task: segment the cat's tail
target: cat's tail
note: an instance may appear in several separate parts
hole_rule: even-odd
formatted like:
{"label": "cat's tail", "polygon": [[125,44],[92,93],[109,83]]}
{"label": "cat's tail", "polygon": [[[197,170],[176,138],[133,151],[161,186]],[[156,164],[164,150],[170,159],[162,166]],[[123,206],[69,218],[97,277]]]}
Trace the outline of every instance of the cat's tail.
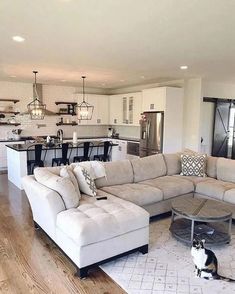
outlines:
{"label": "cat's tail", "polygon": [[222,280],[228,282],[235,282],[235,279],[230,278],[222,276],[223,275],[216,274],[218,275],[214,276],[214,279],[218,280]]}

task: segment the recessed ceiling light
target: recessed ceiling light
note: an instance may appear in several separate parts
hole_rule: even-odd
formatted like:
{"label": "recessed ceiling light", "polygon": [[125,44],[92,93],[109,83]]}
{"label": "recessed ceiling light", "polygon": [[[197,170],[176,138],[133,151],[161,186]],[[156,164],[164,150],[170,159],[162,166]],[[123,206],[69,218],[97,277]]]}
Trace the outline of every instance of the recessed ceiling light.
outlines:
{"label": "recessed ceiling light", "polygon": [[188,69],[188,66],[187,65],[183,65],[179,67],[181,68],[180,69],[184,70]]}
{"label": "recessed ceiling light", "polygon": [[145,79],[145,76],[141,76],[142,79]]}
{"label": "recessed ceiling light", "polygon": [[17,42],[24,42],[25,40],[26,39],[20,36],[13,36],[12,39]]}
{"label": "recessed ceiling light", "polygon": [[64,79],[62,79],[61,82],[66,82],[66,80]]}
{"label": "recessed ceiling light", "polygon": [[105,86],[106,84],[107,83],[102,83],[102,86]]}
{"label": "recessed ceiling light", "polygon": [[120,82],[124,82],[123,78],[122,80],[121,78]]}
{"label": "recessed ceiling light", "polygon": [[14,75],[9,76],[12,78],[16,78],[16,76]]}

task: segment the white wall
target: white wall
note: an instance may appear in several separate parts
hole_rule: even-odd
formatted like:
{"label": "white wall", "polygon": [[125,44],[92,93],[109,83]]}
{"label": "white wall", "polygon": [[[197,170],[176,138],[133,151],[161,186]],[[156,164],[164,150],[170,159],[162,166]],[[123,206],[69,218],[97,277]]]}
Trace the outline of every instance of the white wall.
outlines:
{"label": "white wall", "polygon": [[227,83],[209,82],[203,81],[203,88],[202,86],[203,92],[203,97],[210,97],[214,98],[235,99],[235,84]]}
{"label": "white wall", "polygon": [[195,151],[200,151],[201,147],[200,141],[201,137],[201,116],[202,94],[202,81],[200,78],[194,79],[185,80],[184,89],[184,104],[183,127],[183,147],[186,148],[191,149]]}
{"label": "white wall", "polygon": [[[74,130],[78,131],[78,136],[102,136],[107,135],[107,126],[67,126],[57,127],[56,124],[60,120],[60,116],[46,116],[44,120],[32,121],[28,115],[17,115],[16,120],[22,124],[18,127],[12,126],[0,126],[0,138],[7,138],[8,132],[14,129],[19,128],[23,130],[21,136],[49,135],[55,135],[58,129],[63,128],[65,137],[71,137]],[[32,101],[33,93],[33,87],[31,83],[9,82],[4,81],[0,81],[0,98],[14,99],[18,99],[21,101],[14,105],[16,111],[25,112],[27,109],[27,104]],[[77,97],[77,94],[73,94],[79,90],[73,87],[58,86],[48,85],[43,85],[43,102],[46,103],[48,109],[52,111],[58,111],[58,106],[55,105],[54,101],[76,101]],[[45,127],[38,128],[37,125],[40,124],[45,124]],[[6,105],[6,103],[0,102],[0,105]]]}

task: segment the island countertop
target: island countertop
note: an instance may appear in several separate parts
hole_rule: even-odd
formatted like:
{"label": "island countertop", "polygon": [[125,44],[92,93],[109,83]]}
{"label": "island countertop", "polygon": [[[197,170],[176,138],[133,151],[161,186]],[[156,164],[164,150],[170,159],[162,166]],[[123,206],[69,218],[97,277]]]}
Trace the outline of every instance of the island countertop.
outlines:
{"label": "island countertop", "polygon": [[[30,151],[34,151],[34,148],[30,148],[29,150],[29,147],[34,145],[37,144],[42,144],[42,150],[50,150],[61,149],[62,147],[61,143],[53,145],[54,146],[47,146],[45,145],[47,144],[38,142],[38,143],[19,144],[16,144],[6,145],[6,147],[10,148],[18,152]],[[68,142],[69,146],[69,148],[74,149],[79,148],[83,148],[82,141],[77,142],[79,143],[73,144],[72,142]],[[101,141],[89,141],[94,144],[93,145],[94,148],[98,147],[102,147],[102,146],[104,142],[103,140]],[[111,142],[111,146],[117,146],[119,145]],[[85,140],[84,142],[86,142]]]}

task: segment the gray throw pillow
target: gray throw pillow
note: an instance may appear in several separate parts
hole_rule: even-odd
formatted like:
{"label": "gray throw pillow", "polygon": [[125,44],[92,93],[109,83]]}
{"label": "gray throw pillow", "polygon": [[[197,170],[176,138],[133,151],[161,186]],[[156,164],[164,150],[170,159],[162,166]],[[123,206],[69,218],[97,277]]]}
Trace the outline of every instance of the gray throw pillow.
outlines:
{"label": "gray throw pillow", "polygon": [[194,155],[186,154],[182,154],[181,157],[181,174],[179,175],[188,176],[194,176],[205,177],[206,175],[205,170],[206,172],[206,154]]}

